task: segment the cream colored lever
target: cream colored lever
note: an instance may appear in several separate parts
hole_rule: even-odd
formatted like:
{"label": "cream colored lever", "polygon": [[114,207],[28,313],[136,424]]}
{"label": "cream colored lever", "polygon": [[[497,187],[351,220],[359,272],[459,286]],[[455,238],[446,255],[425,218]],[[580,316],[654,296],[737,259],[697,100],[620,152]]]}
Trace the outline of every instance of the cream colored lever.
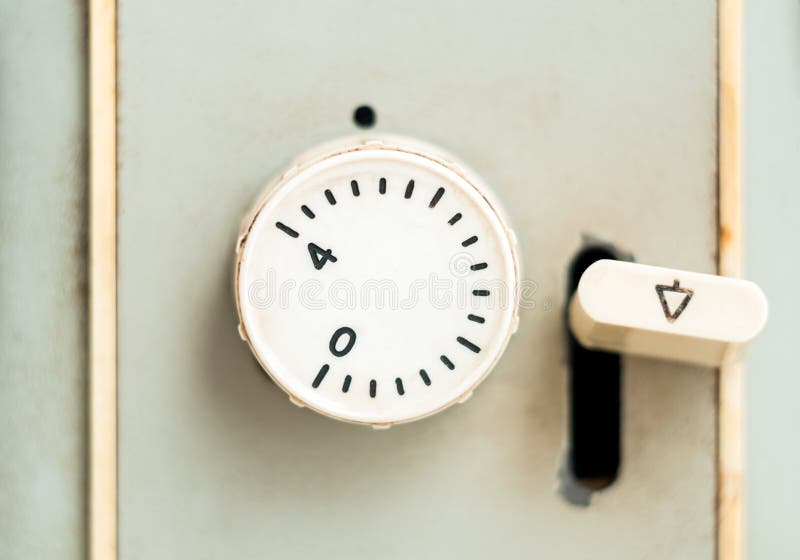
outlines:
{"label": "cream colored lever", "polygon": [[767,301],[761,289],[752,282],[742,280],[613,260],[600,260],[591,265],[583,274],[569,307],[569,324],[577,340],[586,347],[713,366],[718,366],[739,356],[741,348],[756,337],[763,327],[767,317]]}

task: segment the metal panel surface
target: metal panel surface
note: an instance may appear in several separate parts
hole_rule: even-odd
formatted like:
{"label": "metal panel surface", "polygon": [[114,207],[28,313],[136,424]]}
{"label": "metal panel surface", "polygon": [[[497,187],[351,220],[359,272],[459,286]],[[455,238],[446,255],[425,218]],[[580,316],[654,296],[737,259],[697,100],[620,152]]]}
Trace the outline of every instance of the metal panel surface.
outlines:
{"label": "metal panel surface", "polygon": [[[120,558],[408,557],[713,558],[715,518],[715,376],[712,370],[638,359],[624,360],[623,463],[619,480],[584,508],[568,503],[559,491],[568,422],[564,319],[567,267],[586,236],[607,239],[647,263],[714,273],[716,253],[716,6],[714,2],[403,2],[161,2],[121,0],[119,16],[119,216]],[[296,407],[265,377],[238,336],[231,283],[233,249],[240,218],[264,184],[296,154],[321,141],[357,132],[351,120],[352,109],[365,101],[377,110],[376,132],[400,133],[436,143],[458,155],[490,183],[508,210],[520,244],[525,277],[537,283],[536,307],[522,311],[520,328],[496,370],[466,404],[421,422],[378,432],[334,422]]]}
{"label": "metal panel surface", "polygon": [[761,285],[772,303],[769,322],[748,360],[745,387],[746,434],[745,537],[748,558],[788,558],[797,554],[796,508],[800,494],[795,481],[800,468],[800,440],[796,435],[800,414],[795,397],[800,391],[800,357],[796,348],[797,318],[800,314],[796,280],[800,270],[796,246],[800,231],[796,215],[800,202],[800,192],[797,187],[800,176],[800,97],[797,90],[800,83],[800,4],[787,0],[779,2],[759,2],[752,0],[745,3],[745,108],[744,199],[746,274]]}
{"label": "metal panel surface", "polygon": [[0,1],[0,341],[0,530],[0,558],[26,560],[37,558],[79,559],[85,557],[86,426],[85,407],[86,375],[86,82],[85,9],[79,2],[18,2]]}

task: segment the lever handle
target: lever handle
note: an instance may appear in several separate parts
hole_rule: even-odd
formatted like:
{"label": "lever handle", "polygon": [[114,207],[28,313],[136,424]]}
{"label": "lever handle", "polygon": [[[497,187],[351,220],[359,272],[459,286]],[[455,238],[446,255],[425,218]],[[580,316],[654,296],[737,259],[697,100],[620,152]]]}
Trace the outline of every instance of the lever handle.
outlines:
{"label": "lever handle", "polygon": [[761,331],[767,319],[767,301],[761,289],[754,283],[743,280],[614,260],[600,260],[591,265],[583,274],[569,307],[569,322],[576,339],[586,347],[685,362],[716,366],[738,358],[741,349]]}

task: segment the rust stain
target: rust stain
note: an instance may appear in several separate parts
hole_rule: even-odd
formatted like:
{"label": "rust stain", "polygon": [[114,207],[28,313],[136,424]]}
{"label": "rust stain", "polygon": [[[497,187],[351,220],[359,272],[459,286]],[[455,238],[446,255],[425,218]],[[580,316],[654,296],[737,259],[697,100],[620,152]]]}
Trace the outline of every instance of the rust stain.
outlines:
{"label": "rust stain", "polygon": [[729,227],[721,223],[719,233],[719,243],[721,252],[725,252],[731,249],[731,245],[736,242],[736,237]]}

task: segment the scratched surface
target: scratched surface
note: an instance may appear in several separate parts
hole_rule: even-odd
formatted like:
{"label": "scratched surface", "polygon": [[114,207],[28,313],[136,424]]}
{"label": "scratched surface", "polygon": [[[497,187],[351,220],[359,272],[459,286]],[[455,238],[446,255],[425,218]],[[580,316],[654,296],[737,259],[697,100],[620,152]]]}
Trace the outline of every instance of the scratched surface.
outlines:
{"label": "scratched surface", "polygon": [[[711,559],[713,555],[715,474],[715,381],[713,371],[637,359],[624,361],[623,464],[618,482],[582,508],[567,503],[557,490],[567,431],[565,344],[562,316],[568,263],[587,234],[611,241],[643,263],[713,272],[716,248],[716,5],[712,1],[572,2],[405,2],[401,5],[349,0],[327,3],[120,1],[120,308],[120,558],[480,558]],[[421,422],[380,432],[335,422],[294,406],[261,372],[238,335],[230,277],[238,222],[267,179],[298,153],[319,142],[355,132],[350,112],[363,101],[376,107],[378,130],[419,137],[454,152],[491,184],[506,207],[520,243],[525,277],[537,281],[536,308],[523,310],[520,328],[496,370],[467,403]]]}
{"label": "scratched surface", "polygon": [[85,14],[80,2],[0,0],[0,558],[7,560],[56,559],[77,560],[85,557],[85,485],[86,303],[86,115]]}

